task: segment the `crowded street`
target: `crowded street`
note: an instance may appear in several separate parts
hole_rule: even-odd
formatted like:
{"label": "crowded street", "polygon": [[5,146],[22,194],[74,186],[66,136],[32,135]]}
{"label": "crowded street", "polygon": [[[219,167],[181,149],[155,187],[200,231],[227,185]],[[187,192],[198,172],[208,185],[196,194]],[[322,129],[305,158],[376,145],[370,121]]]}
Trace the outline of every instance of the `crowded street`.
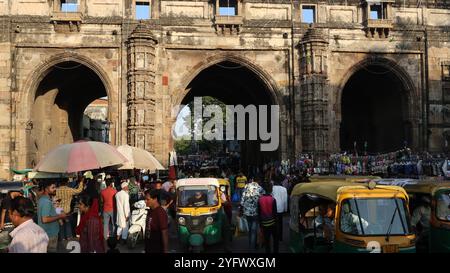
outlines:
{"label": "crowded street", "polygon": [[[165,269],[186,273],[191,269],[247,267],[280,268],[284,256],[300,271],[305,264],[356,268],[351,259],[342,259],[333,253],[382,253],[384,258],[391,253],[450,253],[450,0],[352,0],[346,1],[280,0],[0,0],[0,259],[18,253],[52,253],[44,257],[103,257],[121,253],[160,257]],[[308,254],[323,253],[340,261],[309,261]],[[40,261],[38,265],[49,270],[66,270],[67,262],[61,269]],[[130,267],[116,272],[134,270],[136,261],[120,263]],[[147,272],[155,265],[142,259]],[[362,270],[384,262],[370,261]],[[204,258],[214,253],[221,261]]]}

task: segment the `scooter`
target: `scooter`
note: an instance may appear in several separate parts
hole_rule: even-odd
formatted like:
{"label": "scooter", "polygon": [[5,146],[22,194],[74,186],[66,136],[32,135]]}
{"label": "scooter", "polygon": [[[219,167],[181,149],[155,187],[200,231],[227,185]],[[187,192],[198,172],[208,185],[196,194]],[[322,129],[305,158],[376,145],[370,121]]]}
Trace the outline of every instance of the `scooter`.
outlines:
{"label": "scooter", "polygon": [[132,211],[131,216],[130,227],[128,232],[127,243],[129,249],[134,249],[140,237],[144,238],[147,212],[147,208],[144,200],[140,200],[133,205],[136,209]]}

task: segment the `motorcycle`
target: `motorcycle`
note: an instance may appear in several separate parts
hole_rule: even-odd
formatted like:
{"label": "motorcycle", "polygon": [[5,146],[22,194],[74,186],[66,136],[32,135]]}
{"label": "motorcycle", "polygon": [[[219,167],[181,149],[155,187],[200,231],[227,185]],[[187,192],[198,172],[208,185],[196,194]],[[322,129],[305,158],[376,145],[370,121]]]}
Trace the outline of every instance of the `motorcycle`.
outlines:
{"label": "motorcycle", "polygon": [[131,216],[130,227],[128,232],[127,243],[129,249],[134,249],[139,239],[140,238],[144,239],[147,212],[147,208],[144,200],[139,201],[134,203],[135,210],[132,211]]}

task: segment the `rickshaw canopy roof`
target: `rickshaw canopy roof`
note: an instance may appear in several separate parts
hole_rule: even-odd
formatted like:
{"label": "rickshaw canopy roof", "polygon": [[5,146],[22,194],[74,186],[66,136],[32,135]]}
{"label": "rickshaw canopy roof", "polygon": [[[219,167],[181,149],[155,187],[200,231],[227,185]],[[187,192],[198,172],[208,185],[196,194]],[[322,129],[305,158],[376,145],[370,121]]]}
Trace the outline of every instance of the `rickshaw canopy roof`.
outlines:
{"label": "rickshaw canopy roof", "polygon": [[[368,189],[368,183],[358,183],[343,181],[327,181],[325,182],[301,183],[296,185],[292,191],[291,196],[299,196],[309,194],[316,195],[320,197],[328,199],[332,201],[336,202],[338,197],[342,190],[357,189]],[[400,187],[396,186],[377,185],[375,189],[381,189],[399,191],[403,192],[407,197],[406,191]]]}
{"label": "rickshaw canopy roof", "polygon": [[377,176],[356,176],[342,175],[338,175],[322,176],[314,175],[310,177],[309,178],[311,182],[331,181],[341,181],[356,182],[356,181],[360,182],[377,179],[381,179],[381,177]]}
{"label": "rickshaw canopy roof", "polygon": [[[300,183],[296,185],[292,191],[291,196],[301,195],[308,194],[312,194],[329,199],[333,201],[337,201],[338,189],[345,186],[355,186],[355,183],[348,182],[340,180],[342,181],[317,182],[311,183]],[[361,187],[363,186],[358,186]]]}
{"label": "rickshaw canopy roof", "polygon": [[434,195],[435,192],[442,189],[450,189],[450,181],[441,181],[430,179],[426,180],[412,179],[381,179],[375,181],[378,183],[384,185],[394,185],[403,187],[408,193],[420,193]]}
{"label": "rickshaw canopy roof", "polygon": [[220,178],[222,179],[218,179],[220,185],[230,186],[230,182],[226,179],[224,179]]}
{"label": "rickshaw canopy roof", "polygon": [[215,178],[188,178],[186,179],[181,179],[176,182],[176,188],[187,186],[210,186],[210,185],[214,186],[219,187],[219,179]]}

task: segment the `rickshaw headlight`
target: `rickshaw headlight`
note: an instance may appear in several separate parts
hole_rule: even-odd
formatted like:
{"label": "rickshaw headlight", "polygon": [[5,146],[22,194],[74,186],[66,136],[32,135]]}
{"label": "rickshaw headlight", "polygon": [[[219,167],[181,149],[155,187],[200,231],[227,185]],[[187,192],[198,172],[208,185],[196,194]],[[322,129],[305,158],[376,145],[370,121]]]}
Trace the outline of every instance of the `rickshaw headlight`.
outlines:
{"label": "rickshaw headlight", "polygon": [[178,219],[178,223],[181,225],[185,225],[185,218],[183,217],[179,217]]}
{"label": "rickshaw headlight", "polygon": [[206,218],[206,225],[208,225],[212,224],[214,220],[213,217],[210,216]]}

